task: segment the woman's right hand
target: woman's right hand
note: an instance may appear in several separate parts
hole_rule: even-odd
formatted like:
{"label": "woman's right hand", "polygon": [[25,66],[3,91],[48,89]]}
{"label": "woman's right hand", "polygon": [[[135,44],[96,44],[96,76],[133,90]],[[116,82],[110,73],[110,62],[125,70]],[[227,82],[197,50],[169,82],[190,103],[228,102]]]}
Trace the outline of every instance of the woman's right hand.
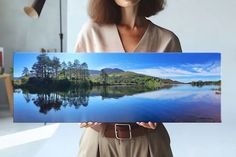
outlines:
{"label": "woman's right hand", "polygon": [[103,124],[102,123],[92,122],[83,122],[85,123],[80,123],[80,127],[82,128],[86,128],[93,127],[99,125]]}

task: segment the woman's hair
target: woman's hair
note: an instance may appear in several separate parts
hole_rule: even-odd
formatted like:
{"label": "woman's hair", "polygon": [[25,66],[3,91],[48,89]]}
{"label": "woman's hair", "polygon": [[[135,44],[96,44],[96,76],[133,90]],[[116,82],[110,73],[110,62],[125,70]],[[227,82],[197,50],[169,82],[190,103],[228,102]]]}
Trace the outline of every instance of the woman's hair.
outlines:
{"label": "woman's hair", "polygon": [[[88,11],[89,15],[93,21],[102,24],[117,24],[120,22],[121,18],[121,7],[116,4],[115,0],[90,0],[89,2],[89,6]],[[138,16],[149,17],[155,15],[159,12],[164,9],[165,4],[165,0],[141,0],[139,3]]]}

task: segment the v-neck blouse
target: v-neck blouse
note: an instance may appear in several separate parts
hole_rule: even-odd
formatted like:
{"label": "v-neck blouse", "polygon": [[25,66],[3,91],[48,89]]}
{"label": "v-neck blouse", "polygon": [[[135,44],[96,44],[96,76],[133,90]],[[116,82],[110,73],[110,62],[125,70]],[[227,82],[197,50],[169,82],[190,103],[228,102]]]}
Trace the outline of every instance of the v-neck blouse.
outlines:
{"label": "v-neck blouse", "polygon": [[[148,25],[144,33],[141,38],[138,42],[137,45],[136,44],[133,50],[133,52],[137,52],[138,46],[139,48],[140,42],[141,44],[143,39],[144,40],[146,35],[149,31],[151,23],[150,20],[148,24]],[[116,32],[116,36],[118,33],[118,38],[116,39],[119,39],[119,43],[120,43],[123,49],[122,53],[123,52],[125,52],[124,44],[123,43],[120,35],[119,30],[117,26],[118,25],[113,25],[115,26],[117,31]]]}
{"label": "v-neck blouse", "polygon": [[[116,25],[110,25],[98,24],[94,22],[91,21],[84,25],[80,33],[79,34],[75,49],[76,52],[121,52],[125,53],[121,39]],[[178,37],[172,32],[166,29],[156,25],[149,21],[149,25],[143,36],[137,45],[134,51],[135,52],[180,52],[182,51],[180,43]]]}

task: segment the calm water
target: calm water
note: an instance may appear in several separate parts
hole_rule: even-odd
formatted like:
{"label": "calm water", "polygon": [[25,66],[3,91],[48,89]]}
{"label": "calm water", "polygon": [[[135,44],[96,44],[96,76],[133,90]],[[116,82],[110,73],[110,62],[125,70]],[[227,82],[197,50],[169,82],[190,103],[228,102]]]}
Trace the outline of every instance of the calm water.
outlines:
{"label": "calm water", "polygon": [[218,88],[218,86],[212,86],[194,87],[190,85],[176,85],[171,87],[167,87],[163,89],[152,90],[144,90],[140,88],[130,87],[114,87],[104,88],[102,87],[84,91],[78,90],[73,90],[65,92],[37,94],[31,94],[20,89],[15,90],[14,95],[15,106],[14,111],[14,122],[80,122],[84,121],[101,122],[135,122],[139,121],[168,122],[221,122],[220,115],[221,109],[220,105],[221,99],[220,95],[217,95],[213,89]]}

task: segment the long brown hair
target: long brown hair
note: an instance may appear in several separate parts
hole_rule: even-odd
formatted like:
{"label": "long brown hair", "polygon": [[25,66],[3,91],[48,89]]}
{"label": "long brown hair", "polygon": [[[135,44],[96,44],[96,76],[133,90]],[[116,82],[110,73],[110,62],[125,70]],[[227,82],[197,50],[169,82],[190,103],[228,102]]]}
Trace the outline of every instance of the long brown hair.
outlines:
{"label": "long brown hair", "polygon": [[[89,2],[88,13],[92,20],[95,22],[102,24],[117,24],[120,22],[121,18],[121,7],[116,4],[115,0],[89,0]],[[138,16],[149,17],[155,15],[159,12],[164,9],[165,3],[167,1],[163,0],[141,0],[139,4],[138,15]]]}

